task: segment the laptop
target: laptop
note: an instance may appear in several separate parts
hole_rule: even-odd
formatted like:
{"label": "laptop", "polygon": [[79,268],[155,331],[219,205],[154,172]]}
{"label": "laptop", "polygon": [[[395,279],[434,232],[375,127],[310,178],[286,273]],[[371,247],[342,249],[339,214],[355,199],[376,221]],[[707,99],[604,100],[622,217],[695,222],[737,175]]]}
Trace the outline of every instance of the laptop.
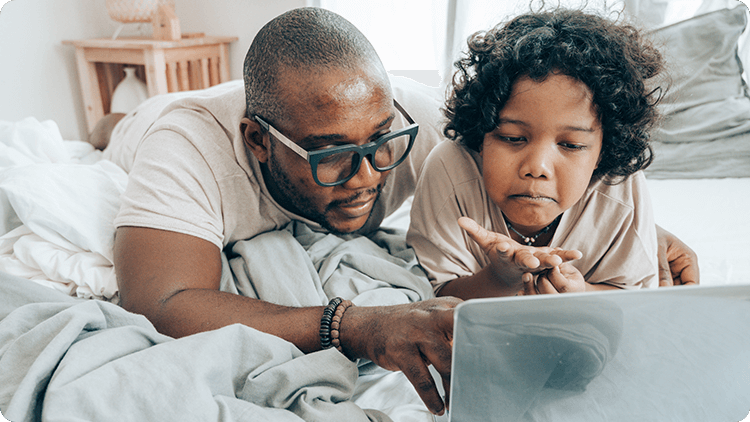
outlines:
{"label": "laptop", "polygon": [[436,421],[462,422],[467,421],[555,421],[650,421],[667,422],[742,421],[750,411],[750,289],[749,285],[681,286],[669,288],[469,300],[456,307],[449,411]]}

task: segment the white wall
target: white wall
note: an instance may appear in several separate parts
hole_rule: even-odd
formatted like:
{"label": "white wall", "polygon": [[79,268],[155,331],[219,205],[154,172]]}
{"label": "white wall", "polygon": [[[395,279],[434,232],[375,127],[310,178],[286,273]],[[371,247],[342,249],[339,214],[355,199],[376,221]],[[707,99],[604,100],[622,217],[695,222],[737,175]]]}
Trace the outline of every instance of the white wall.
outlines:
{"label": "white wall", "polygon": [[[108,17],[104,0],[12,0],[2,6],[0,13],[0,120],[17,121],[29,116],[42,120],[54,120],[65,139],[86,139],[87,135],[73,46],[61,44],[63,40],[110,37],[120,25]],[[233,79],[241,77],[242,61],[252,39],[263,24],[284,11],[305,5],[305,0],[277,0],[273,1],[255,0],[176,0],[176,11],[183,32],[204,32],[209,35],[238,36],[239,40],[230,46],[231,75]],[[150,24],[130,24],[123,30],[122,35],[150,35]]]}

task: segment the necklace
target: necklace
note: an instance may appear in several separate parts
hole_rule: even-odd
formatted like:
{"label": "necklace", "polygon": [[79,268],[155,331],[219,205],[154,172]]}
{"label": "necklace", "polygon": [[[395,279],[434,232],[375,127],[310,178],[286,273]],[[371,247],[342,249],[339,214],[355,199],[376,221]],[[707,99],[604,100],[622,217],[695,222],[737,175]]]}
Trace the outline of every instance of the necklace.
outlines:
{"label": "necklace", "polygon": [[548,232],[551,228],[554,225],[560,220],[561,216],[560,214],[552,223],[545,227],[534,236],[526,236],[517,231],[510,223],[506,221],[506,225],[508,229],[512,231],[518,235],[522,238],[524,243],[528,246],[532,246],[535,241],[542,235]]}

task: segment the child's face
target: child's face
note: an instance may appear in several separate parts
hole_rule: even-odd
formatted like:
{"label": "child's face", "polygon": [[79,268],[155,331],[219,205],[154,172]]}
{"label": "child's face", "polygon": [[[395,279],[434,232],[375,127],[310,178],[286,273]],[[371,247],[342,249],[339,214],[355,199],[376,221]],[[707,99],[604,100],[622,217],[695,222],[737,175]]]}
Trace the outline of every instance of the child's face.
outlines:
{"label": "child's face", "polygon": [[556,217],[576,203],[585,191],[599,160],[602,146],[602,130],[593,105],[590,91],[586,85],[575,79],[564,75],[550,74],[544,82],[536,82],[526,77],[519,79],[513,87],[510,98],[500,113],[500,124],[495,130],[485,135],[481,154],[483,161],[483,175],[486,188],[490,197],[516,229],[527,234],[533,234],[550,224]]}

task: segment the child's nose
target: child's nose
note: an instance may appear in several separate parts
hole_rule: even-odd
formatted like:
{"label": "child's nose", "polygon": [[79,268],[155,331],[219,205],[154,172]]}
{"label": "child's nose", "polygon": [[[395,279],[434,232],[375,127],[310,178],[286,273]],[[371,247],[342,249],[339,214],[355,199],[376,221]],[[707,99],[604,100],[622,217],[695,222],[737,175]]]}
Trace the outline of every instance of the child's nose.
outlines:
{"label": "child's nose", "polygon": [[542,178],[549,178],[551,175],[553,153],[554,153],[553,149],[546,146],[538,145],[540,146],[529,146],[520,169],[521,177]]}

